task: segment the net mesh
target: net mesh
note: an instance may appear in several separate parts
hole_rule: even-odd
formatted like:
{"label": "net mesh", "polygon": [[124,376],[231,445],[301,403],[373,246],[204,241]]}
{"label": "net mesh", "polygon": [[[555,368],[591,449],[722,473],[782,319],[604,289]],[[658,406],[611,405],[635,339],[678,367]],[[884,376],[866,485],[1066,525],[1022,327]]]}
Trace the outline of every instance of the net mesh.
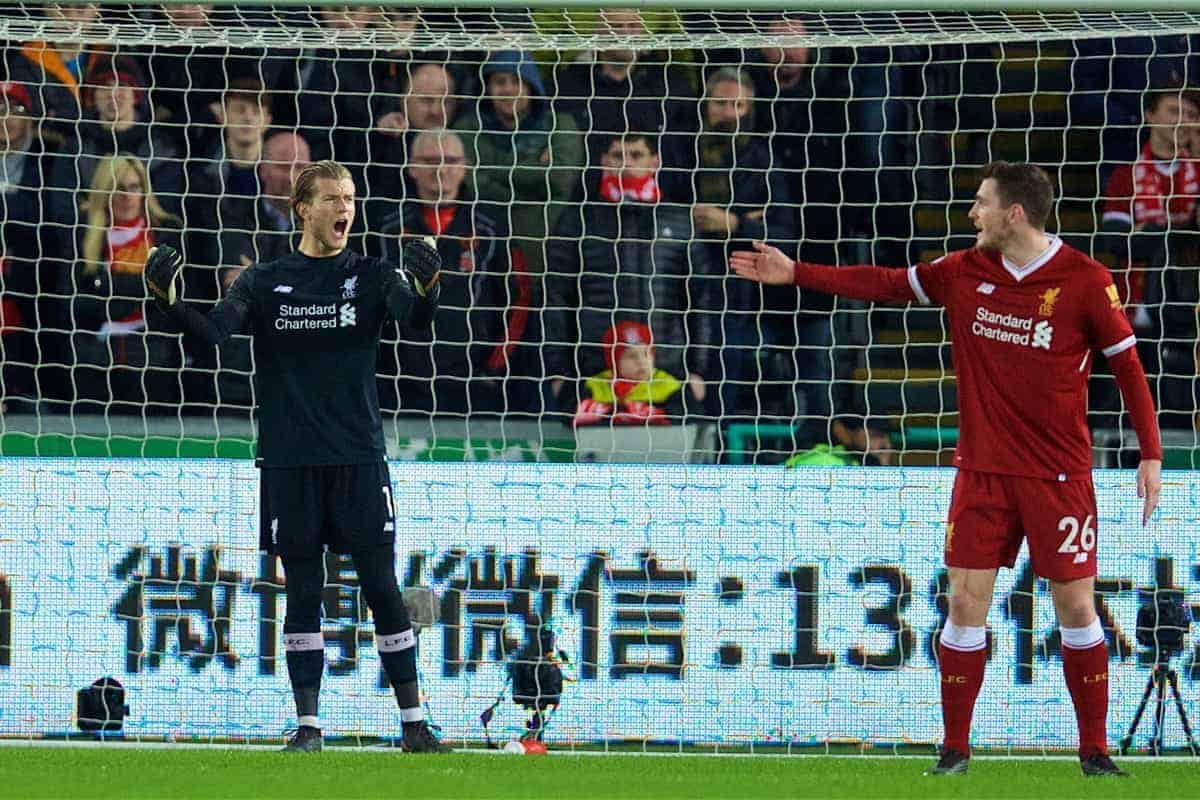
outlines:
{"label": "net mesh", "polygon": [[[379,381],[389,455],[400,460],[948,464],[958,432],[953,371],[942,313],[758,289],[731,277],[728,251],[764,238],[811,261],[913,265],[974,241],[967,215],[980,167],[991,159],[1030,160],[1048,168],[1058,188],[1050,229],[1113,267],[1166,428],[1168,466],[1194,467],[1200,173],[1178,158],[1161,207],[1139,208],[1127,183],[1146,139],[1190,153],[1200,112],[1185,87],[1197,78],[1200,16],[1190,11],[972,12],[596,11],[215,6],[57,11],[5,3],[0,16],[4,83],[3,453],[10,456],[252,456],[255,365],[248,340],[237,336],[214,354],[158,329],[139,272],[151,243],[177,243],[188,258],[185,295],[198,308],[211,306],[243,268],[279,256],[294,245],[285,199],[296,162],[334,156],[353,170],[361,203],[352,247],[394,259],[400,237],[441,229],[446,317],[424,338],[388,329],[380,352]],[[399,478],[395,491],[413,534],[406,570],[412,582],[436,582],[455,622],[424,636],[423,666],[434,698],[462,695],[485,706],[504,680],[497,661],[553,607],[569,615],[558,631],[581,681],[576,708],[557,722],[561,743],[629,738],[742,745],[936,739],[929,642],[945,612],[944,575],[938,572],[945,474],[826,471],[764,481],[698,467],[646,473],[579,467],[448,468]],[[90,676],[89,652],[166,710],[133,728],[144,737],[274,736],[287,715],[274,647],[281,611],[275,567],[245,546],[254,523],[254,474],[244,462],[8,461],[0,465],[0,680],[16,680],[23,709],[0,734],[70,727],[60,695]],[[1056,652],[1047,587],[1025,569],[1003,587],[1011,694],[985,700],[987,744],[1051,748],[1072,737],[1068,708],[1031,726],[1023,719],[1027,703],[1068,702],[1045,664]],[[1195,510],[1182,498],[1165,515],[1178,531],[1152,553],[1127,536],[1104,589],[1119,677],[1118,716],[1137,701],[1145,658],[1122,630],[1143,592],[1176,585],[1195,601],[1194,555],[1185,535]],[[334,679],[334,731],[364,736],[387,728],[366,620],[344,564],[330,563],[342,683]],[[588,380],[607,369],[604,334],[653,338],[655,366],[671,376],[662,422],[633,406],[621,420]],[[1098,466],[1119,466],[1136,450],[1113,385],[1102,367],[1092,382],[1090,421]],[[123,636],[114,657],[99,640],[77,648],[23,609],[74,609],[81,639],[114,624]],[[1113,476],[1101,509],[1107,530],[1131,531],[1136,511]],[[5,672],[15,654],[62,653],[53,674]],[[218,682],[234,706],[174,703],[180,684],[195,698]],[[461,742],[478,738],[473,715],[450,712],[448,731]],[[905,718],[881,723],[897,692],[913,699]],[[95,576],[71,561],[80,530]],[[724,732],[706,723],[723,707],[739,719]],[[53,554],[42,566],[24,555],[25,542]],[[687,729],[672,728],[671,708],[686,708]],[[785,524],[797,508],[824,510]],[[443,219],[435,201],[458,200]]]}
{"label": "net mesh", "polygon": [[[481,448],[542,458],[577,451],[580,457],[633,460],[779,461],[816,446],[899,450],[884,460],[916,464],[945,460],[955,437],[953,380],[939,314],[751,290],[725,274],[725,254],[759,236],[815,262],[905,265],[969,243],[967,212],[980,165],[990,159],[1032,160],[1051,170],[1060,191],[1051,229],[1115,267],[1181,459],[1194,441],[1192,275],[1187,235],[1174,236],[1162,254],[1121,230],[1114,172],[1135,157],[1147,129],[1141,108],[1151,88],[1188,82],[1195,14],[1169,11],[1017,13],[513,10],[271,7],[124,7],[56,12],[9,4],[0,22],[15,107],[28,97],[29,141],[9,144],[38,162],[7,188],[19,200],[7,217],[5,423],[9,452],[51,452],[61,444],[95,449],[98,414],[109,453],[118,437],[178,439],[191,452],[249,438],[252,360],[246,340],[230,342],[215,357],[141,330],[137,259],[103,267],[114,232],[98,194],[88,208],[97,166],[109,155],[130,151],[147,167],[165,237],[187,247],[189,300],[214,303],[243,267],[285,252],[292,224],[283,196],[294,159],[335,157],[352,166],[362,200],[354,245],[370,254],[392,257],[394,236],[429,227],[419,211],[439,189],[431,152],[410,152],[421,129],[453,128],[466,166],[458,193],[473,233],[442,254],[475,277],[431,342],[387,334],[379,380],[394,453]],[[587,378],[603,371],[605,330],[625,319],[649,323],[659,366],[681,381],[682,429],[652,433],[610,424],[571,430]],[[611,138],[629,131],[648,131],[658,152],[659,220],[600,220],[593,211]],[[488,75],[526,70],[536,96],[519,135],[499,137]],[[1098,463],[1115,463],[1127,439],[1111,383],[1100,375],[1093,396]],[[748,97],[729,120],[712,97],[714,75],[722,93],[741,78]],[[487,53],[530,59],[496,66]],[[225,124],[226,102],[247,117]],[[1180,119],[1179,140],[1191,139],[1190,119]]]}
{"label": "net mesh", "polygon": [[[580,50],[599,45],[620,43],[643,48],[687,49],[774,44],[845,46],[1056,40],[1190,33],[1200,29],[1200,15],[1190,10],[1106,10],[884,11],[875,9],[811,11],[642,8],[647,31],[614,31],[598,9],[450,8],[427,7],[412,15],[409,8],[362,4],[353,13],[370,26],[350,29],[331,27],[325,9],[344,15],[345,6],[295,5],[214,5],[202,16],[178,9],[174,18],[164,16],[151,4],[106,4],[103,17],[88,19],[47,19],[38,6],[4,2],[0,33],[12,40],[73,39],[95,43],[221,45],[273,47],[368,47],[465,50],[513,48],[540,50]],[[780,18],[803,22],[806,29],[783,34],[776,29]]]}

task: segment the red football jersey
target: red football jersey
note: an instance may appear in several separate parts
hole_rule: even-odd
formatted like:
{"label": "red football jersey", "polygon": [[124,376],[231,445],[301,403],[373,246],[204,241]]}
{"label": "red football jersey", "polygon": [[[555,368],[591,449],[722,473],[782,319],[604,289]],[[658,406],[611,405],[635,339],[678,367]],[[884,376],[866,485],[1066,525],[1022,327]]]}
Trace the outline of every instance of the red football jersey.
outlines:
{"label": "red football jersey", "polygon": [[1110,357],[1136,345],[1108,268],[1051,236],[1051,245],[1037,258],[1021,269],[995,251],[974,248],[950,253],[931,263],[921,263],[908,269],[909,284],[921,303],[945,306],[949,319],[960,416],[960,435],[954,463],[962,468],[986,472],[1063,480],[1089,477],[1092,466],[1090,433],[1086,423],[1087,385],[1095,349]]}

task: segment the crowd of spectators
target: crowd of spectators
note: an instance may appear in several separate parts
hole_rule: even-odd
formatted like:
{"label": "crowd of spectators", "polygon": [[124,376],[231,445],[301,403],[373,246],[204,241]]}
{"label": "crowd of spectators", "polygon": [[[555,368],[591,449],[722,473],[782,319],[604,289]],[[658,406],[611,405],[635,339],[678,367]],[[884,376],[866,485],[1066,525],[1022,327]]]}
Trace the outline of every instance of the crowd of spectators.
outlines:
{"label": "crowd of spectators", "polygon": [[[3,197],[2,326],[4,408],[47,407],[146,413],[248,408],[253,403],[251,351],[243,338],[212,352],[189,352],[142,301],[141,267],[151,246],[170,241],[185,252],[186,297],[201,304],[218,301],[240,270],[290,251],[298,233],[287,201],[293,173],[311,160],[333,157],[351,169],[361,198],[353,245],[368,254],[395,261],[405,238],[435,235],[445,266],[440,307],[430,332],[394,331],[380,355],[380,390],[384,407],[419,413],[557,415],[565,422],[655,424],[693,416],[724,420],[809,420],[813,441],[828,441],[830,423],[848,412],[830,387],[835,376],[830,298],[730,278],[727,254],[761,239],[811,261],[908,263],[909,204],[899,202],[905,182],[880,178],[915,161],[913,138],[929,49],[787,47],[676,52],[612,49],[575,53],[240,49],[205,44],[116,48],[33,41],[6,43],[0,87],[0,191]],[[1190,44],[1165,37],[1146,52],[1132,44],[1124,57],[1147,59],[1141,86],[1126,87],[1136,69],[1099,75],[1120,54],[1088,53],[1073,66],[1072,112],[1081,120],[1137,115],[1125,139],[1105,133],[1129,163],[1106,171],[1100,246],[1110,254],[1133,322],[1148,342],[1150,370],[1171,373],[1159,389],[1167,416],[1192,426],[1199,290],[1195,272],[1178,266],[1198,263],[1200,164],[1189,159],[1200,143],[1200,106],[1187,90]],[[417,10],[326,7],[315,13],[331,28],[412,30]],[[600,11],[599,24],[620,35],[647,32],[636,9]],[[204,26],[211,11],[197,4],[156,10],[178,27]],[[101,13],[99,7],[46,5],[45,15],[85,23]],[[779,35],[804,33],[802,21],[781,17],[769,25]],[[1134,93],[1141,109],[1113,106]]]}

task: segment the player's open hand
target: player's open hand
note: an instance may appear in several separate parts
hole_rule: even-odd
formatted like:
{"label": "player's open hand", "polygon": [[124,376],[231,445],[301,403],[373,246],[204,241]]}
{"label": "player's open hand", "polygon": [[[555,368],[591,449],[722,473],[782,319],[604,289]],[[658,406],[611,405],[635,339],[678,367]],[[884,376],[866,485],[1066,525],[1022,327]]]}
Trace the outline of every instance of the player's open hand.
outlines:
{"label": "player's open hand", "polygon": [[405,246],[403,252],[403,267],[413,279],[419,294],[423,296],[429,292],[439,279],[441,266],[441,259],[436,247],[436,240],[432,236],[419,239],[412,239]]}
{"label": "player's open hand", "polygon": [[1144,499],[1142,521],[1143,527],[1147,524],[1158,503],[1161,490],[1161,461],[1143,459],[1138,466],[1137,475],[1137,496]]}
{"label": "player's open hand", "polygon": [[743,277],[767,284],[786,285],[794,282],[794,261],[780,250],[763,242],[756,241],[752,243],[755,250],[734,252],[730,257],[730,265],[734,272]]}

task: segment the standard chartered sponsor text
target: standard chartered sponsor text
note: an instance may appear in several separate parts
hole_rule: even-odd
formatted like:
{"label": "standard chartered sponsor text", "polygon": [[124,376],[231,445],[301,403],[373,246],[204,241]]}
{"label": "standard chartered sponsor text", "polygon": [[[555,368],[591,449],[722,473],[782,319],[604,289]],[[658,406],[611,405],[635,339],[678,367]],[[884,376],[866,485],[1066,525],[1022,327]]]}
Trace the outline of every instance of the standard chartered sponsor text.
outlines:
{"label": "standard chartered sponsor text", "polygon": [[977,308],[976,318],[972,325],[972,333],[978,336],[992,340],[1028,346],[1030,342],[1030,332],[1033,321],[1031,317],[1021,317],[1011,314],[1002,314],[990,311],[981,306]]}
{"label": "standard chartered sponsor text", "polygon": [[1032,317],[1019,317],[1012,314],[1001,314],[991,311],[981,306],[977,308],[976,320],[980,322],[1028,331],[1032,328]]}
{"label": "standard chartered sponsor text", "polygon": [[[297,305],[280,304],[279,317],[275,321],[275,329],[280,330],[306,330],[329,329],[338,327],[337,312],[337,304],[317,304],[301,306]],[[329,316],[327,319],[318,319],[313,317]]]}
{"label": "standard chartered sponsor text", "polygon": [[337,313],[337,304],[332,304],[322,305],[318,304],[299,306],[284,304],[280,305],[280,316],[304,316],[333,315]]}

